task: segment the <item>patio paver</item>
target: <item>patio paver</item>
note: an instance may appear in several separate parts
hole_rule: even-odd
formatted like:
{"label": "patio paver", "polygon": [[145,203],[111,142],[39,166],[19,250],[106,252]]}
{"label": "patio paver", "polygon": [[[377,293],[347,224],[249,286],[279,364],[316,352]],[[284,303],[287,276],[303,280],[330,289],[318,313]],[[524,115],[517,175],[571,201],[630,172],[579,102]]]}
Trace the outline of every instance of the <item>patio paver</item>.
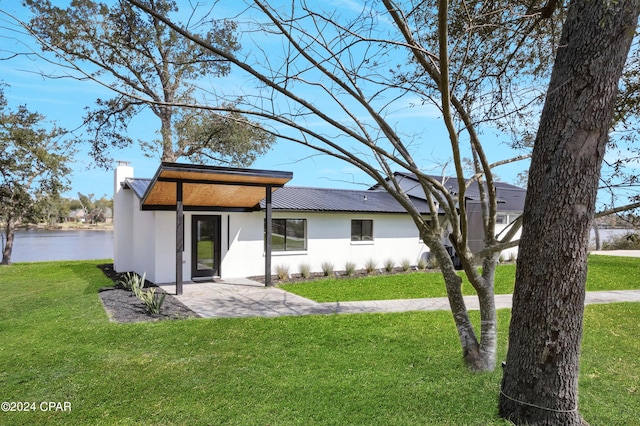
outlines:
{"label": "patio paver", "polygon": [[[447,297],[439,298],[407,299],[346,302],[319,303],[274,287],[265,287],[260,283],[243,278],[216,282],[184,283],[182,296],[173,296],[202,317],[211,318],[270,317],[321,314],[344,314],[419,311],[442,310],[449,310],[449,303]],[[640,290],[622,290],[616,291],[587,292],[585,304],[624,302],[640,302]],[[496,309],[511,308],[512,294],[495,295]],[[465,304],[469,310],[479,310],[477,296],[464,296]],[[160,286],[169,294],[175,294],[175,284],[169,284]]]}

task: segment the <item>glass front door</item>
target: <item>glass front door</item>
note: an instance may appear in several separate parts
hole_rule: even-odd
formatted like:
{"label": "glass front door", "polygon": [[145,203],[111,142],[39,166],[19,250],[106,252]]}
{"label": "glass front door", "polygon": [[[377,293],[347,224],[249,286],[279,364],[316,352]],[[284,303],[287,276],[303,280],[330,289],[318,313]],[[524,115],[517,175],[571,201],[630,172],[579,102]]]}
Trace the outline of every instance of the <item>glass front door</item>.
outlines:
{"label": "glass front door", "polygon": [[208,215],[198,215],[192,217],[192,278],[212,277],[220,275],[220,261],[221,221],[220,216]]}

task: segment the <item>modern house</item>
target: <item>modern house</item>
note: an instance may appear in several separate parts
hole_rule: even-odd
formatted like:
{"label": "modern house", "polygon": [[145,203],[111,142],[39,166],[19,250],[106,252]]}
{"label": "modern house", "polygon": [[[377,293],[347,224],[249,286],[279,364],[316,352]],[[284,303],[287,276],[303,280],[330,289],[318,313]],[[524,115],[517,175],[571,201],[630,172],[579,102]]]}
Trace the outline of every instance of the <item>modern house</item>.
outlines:
{"label": "modern house", "polygon": [[[430,251],[421,241],[416,226],[400,204],[390,195],[374,186],[368,190],[351,190],[293,187],[284,186],[293,176],[288,172],[230,168],[170,163],[161,163],[153,179],[136,178],[129,164],[121,163],[115,171],[114,214],[114,267],[117,272],[135,271],[156,284],[176,282],[176,293],[181,294],[182,281],[194,281],[215,277],[228,278],[264,275],[267,282],[278,265],[286,267],[295,274],[303,263],[313,271],[321,271],[322,263],[329,262],[338,270],[344,269],[345,263],[350,261],[360,268],[372,260],[380,267],[389,259],[397,265],[406,260],[414,265]],[[428,216],[429,209],[424,197],[412,189],[408,194],[421,213]],[[512,211],[503,212],[505,227]],[[411,176],[405,175],[403,181],[411,185]]]}

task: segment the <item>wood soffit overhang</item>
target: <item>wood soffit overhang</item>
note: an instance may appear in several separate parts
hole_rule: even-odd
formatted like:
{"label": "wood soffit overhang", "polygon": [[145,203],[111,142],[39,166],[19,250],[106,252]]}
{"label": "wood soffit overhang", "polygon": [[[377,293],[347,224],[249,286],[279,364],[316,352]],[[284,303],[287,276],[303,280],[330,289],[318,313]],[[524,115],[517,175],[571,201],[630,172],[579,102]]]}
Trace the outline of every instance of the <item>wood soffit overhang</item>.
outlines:
{"label": "wood soffit overhang", "polygon": [[293,176],[291,172],[245,169],[162,162],[140,202],[144,210],[175,210],[177,203],[178,184],[182,184],[182,201],[185,210],[204,210],[208,209],[225,210],[258,210],[260,201],[266,197],[266,188],[271,188],[272,192],[281,187],[291,180]]}

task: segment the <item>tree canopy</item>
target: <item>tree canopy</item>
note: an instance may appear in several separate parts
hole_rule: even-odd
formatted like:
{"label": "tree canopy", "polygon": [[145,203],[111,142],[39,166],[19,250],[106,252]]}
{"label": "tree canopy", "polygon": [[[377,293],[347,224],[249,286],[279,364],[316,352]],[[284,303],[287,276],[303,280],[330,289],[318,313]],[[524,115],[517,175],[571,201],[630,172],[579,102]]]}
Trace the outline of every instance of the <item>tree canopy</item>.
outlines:
{"label": "tree canopy", "polygon": [[58,194],[67,188],[69,168],[68,163],[73,153],[73,141],[65,139],[66,130],[53,126],[52,130],[43,127],[44,117],[37,113],[29,111],[23,104],[15,111],[8,110],[3,93],[0,92],[0,216],[5,223],[4,234],[7,242],[3,248],[2,264],[9,264],[10,262],[15,226],[25,219],[34,215],[38,201]]}
{"label": "tree canopy", "polygon": [[[176,161],[181,158],[196,162],[214,162],[245,166],[268,150],[274,139],[249,120],[231,114],[191,109],[198,95],[198,80],[205,78],[210,80],[227,75],[230,69],[228,62],[219,56],[179,36],[161,21],[140,13],[126,1],[119,1],[110,5],[90,0],[73,0],[67,8],[56,6],[49,1],[27,0],[26,3],[34,14],[26,28],[39,42],[45,52],[52,52],[60,65],[68,71],[67,75],[81,80],[91,79],[111,89],[115,95],[109,99],[97,99],[95,107],[88,109],[85,122],[93,156],[98,164],[103,165],[110,161],[109,148],[129,146],[134,142],[128,130],[132,120],[145,110],[151,111],[159,120],[157,140],[139,141],[148,156],[158,156],[163,161]],[[191,26],[197,34],[209,43],[226,52],[237,52],[240,48],[236,35],[236,22],[227,19],[217,20],[205,13]],[[181,16],[177,4],[170,0],[149,0],[144,3],[166,16]]]}

